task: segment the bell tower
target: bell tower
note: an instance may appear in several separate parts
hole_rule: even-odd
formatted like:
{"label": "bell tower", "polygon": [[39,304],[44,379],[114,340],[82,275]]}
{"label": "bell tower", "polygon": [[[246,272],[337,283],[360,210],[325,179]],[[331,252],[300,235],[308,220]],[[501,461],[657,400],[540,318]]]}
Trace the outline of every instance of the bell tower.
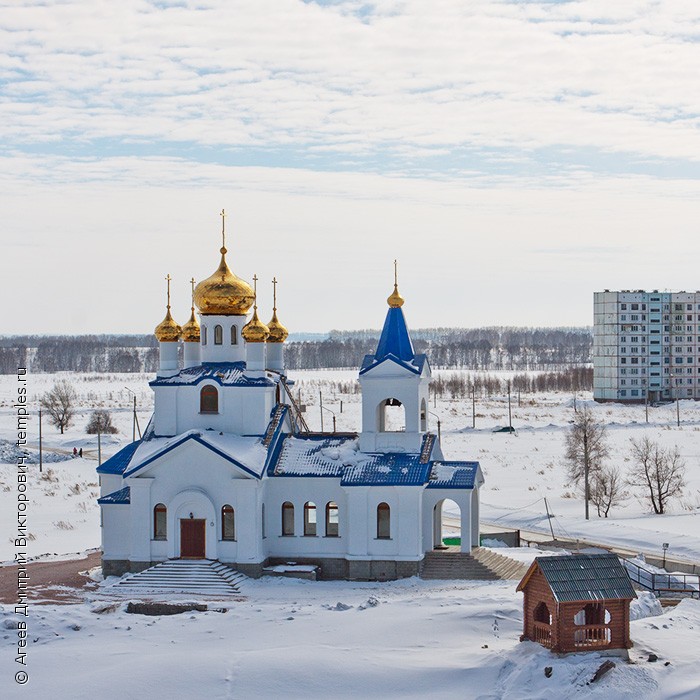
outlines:
{"label": "bell tower", "polygon": [[360,436],[360,448],[363,452],[400,453],[420,452],[423,436],[428,429],[428,397],[430,377],[430,368],[425,355],[415,353],[402,309],[404,301],[398,290],[397,271],[395,260],[394,290],[387,300],[389,307],[376,351],[373,355],[365,356],[359,375],[362,392],[362,430]]}

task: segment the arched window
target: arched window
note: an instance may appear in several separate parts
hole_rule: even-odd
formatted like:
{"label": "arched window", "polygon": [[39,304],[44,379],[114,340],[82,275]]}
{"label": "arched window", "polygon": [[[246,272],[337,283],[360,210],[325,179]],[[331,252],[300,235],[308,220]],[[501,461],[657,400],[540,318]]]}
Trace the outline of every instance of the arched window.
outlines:
{"label": "arched window", "polygon": [[545,602],[541,602],[534,608],[533,615],[534,621],[550,625],[552,621],[552,617],[549,611],[548,607]]}
{"label": "arched window", "polygon": [[304,536],[316,536],[317,532],[316,505],[312,502],[307,502],[304,506]]}
{"label": "arched window", "polygon": [[237,345],[238,343],[238,334],[237,327],[236,325],[232,325],[230,331],[230,339],[231,345]]}
{"label": "arched window", "polygon": [[390,508],[388,504],[382,501],[377,507],[377,539],[390,539]]}
{"label": "arched window", "polygon": [[222,326],[216,325],[214,328],[214,345],[221,345],[223,342],[223,331]]}
{"label": "arched window", "polygon": [[227,504],[222,507],[221,514],[222,540],[233,541],[235,540],[235,516],[233,507]]}
{"label": "arched window", "polygon": [[154,540],[167,540],[167,509],[165,505],[159,502],[154,509]]}
{"label": "arched window", "polygon": [[338,505],[334,502],[328,502],[326,506],[326,518],[325,535],[328,537],[339,537],[339,518]]}
{"label": "arched window", "polygon": [[207,343],[207,328],[204,324],[201,329],[201,339],[202,345],[206,345]]}
{"label": "arched window", "polygon": [[202,388],[200,394],[200,413],[218,413],[218,393],[217,388],[211,385],[207,385]]}
{"label": "arched window", "polygon": [[425,432],[427,429],[427,411],[426,402],[424,398],[421,403],[420,420],[420,428],[421,432]]}
{"label": "arched window", "polygon": [[285,502],[282,506],[282,536],[294,536],[294,505],[290,502]]}

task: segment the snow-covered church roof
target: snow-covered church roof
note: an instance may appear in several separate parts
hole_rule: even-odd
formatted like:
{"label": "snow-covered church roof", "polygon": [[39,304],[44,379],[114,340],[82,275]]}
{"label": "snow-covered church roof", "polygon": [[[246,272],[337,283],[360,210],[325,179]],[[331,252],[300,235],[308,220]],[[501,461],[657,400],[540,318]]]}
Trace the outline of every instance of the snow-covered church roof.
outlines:
{"label": "snow-covered church roof", "polygon": [[253,378],[245,375],[246,366],[245,362],[220,362],[215,363],[208,363],[183,369],[173,376],[159,377],[150,382],[150,386],[172,386],[195,385],[205,380],[212,381],[222,386],[252,387],[273,386],[276,382],[271,378]]}

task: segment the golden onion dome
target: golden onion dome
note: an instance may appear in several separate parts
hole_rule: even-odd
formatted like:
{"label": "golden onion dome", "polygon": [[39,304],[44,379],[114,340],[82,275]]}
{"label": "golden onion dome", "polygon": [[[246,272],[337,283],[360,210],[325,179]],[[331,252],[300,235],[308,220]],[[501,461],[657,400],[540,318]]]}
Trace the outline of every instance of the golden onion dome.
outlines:
{"label": "golden onion dome", "polygon": [[182,329],[174,320],[171,315],[170,306],[168,306],[165,318],[155,329],[154,333],[159,342],[177,342],[181,335]]}
{"label": "golden onion dome", "polygon": [[388,305],[392,308],[398,308],[404,305],[404,299],[399,292],[397,284],[395,284],[393,293],[387,298]]}
{"label": "golden onion dome", "polygon": [[213,275],[199,283],[196,287],[194,293],[195,304],[203,315],[243,315],[247,314],[254,302],[254,291],[246,282],[235,275],[228,267],[225,256],[227,252],[227,248],[221,247],[221,263]]}
{"label": "golden onion dome", "polygon": [[182,326],[181,335],[184,342],[200,342],[200,327],[195,316],[194,309],[192,307],[190,319]]}
{"label": "golden onion dome", "polygon": [[241,333],[246,342],[253,343],[261,343],[267,341],[269,334],[269,328],[264,323],[260,321],[257,312],[257,308],[255,308],[252,319],[242,328]]}
{"label": "golden onion dome", "polygon": [[274,309],[272,319],[268,324],[269,334],[266,342],[273,343],[282,343],[287,339],[289,334],[287,328],[279,322],[276,312]]}

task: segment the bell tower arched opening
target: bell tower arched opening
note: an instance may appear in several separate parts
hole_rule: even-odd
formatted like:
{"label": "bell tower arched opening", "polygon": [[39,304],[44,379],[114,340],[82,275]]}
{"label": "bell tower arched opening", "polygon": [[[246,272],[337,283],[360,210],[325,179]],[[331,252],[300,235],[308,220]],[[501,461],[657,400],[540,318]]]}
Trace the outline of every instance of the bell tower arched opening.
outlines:
{"label": "bell tower arched opening", "polygon": [[377,417],[376,428],[377,432],[405,432],[406,428],[406,410],[404,405],[398,399],[392,398],[388,398],[381,401],[377,408]]}

